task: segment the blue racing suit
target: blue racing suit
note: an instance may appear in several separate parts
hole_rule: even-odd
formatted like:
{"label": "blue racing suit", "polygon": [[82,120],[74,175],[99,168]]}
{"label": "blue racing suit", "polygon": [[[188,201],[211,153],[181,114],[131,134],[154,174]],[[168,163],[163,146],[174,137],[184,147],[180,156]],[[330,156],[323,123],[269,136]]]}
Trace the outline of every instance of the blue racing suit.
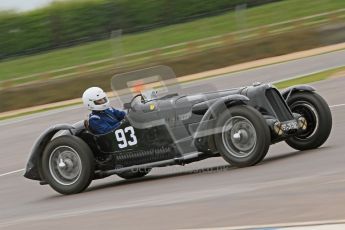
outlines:
{"label": "blue racing suit", "polygon": [[109,132],[113,130],[119,126],[121,120],[125,117],[126,113],[122,111],[114,109],[115,108],[109,108],[103,111],[92,111],[92,112],[89,116],[89,127],[92,132],[96,134],[104,134]]}

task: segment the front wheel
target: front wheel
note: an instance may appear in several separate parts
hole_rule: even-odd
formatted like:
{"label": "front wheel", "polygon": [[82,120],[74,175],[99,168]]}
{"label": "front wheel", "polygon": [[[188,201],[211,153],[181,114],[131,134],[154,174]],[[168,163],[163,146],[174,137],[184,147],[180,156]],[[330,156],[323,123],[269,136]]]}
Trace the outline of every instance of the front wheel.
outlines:
{"label": "front wheel", "polygon": [[293,148],[299,150],[304,150],[317,148],[323,144],[328,138],[330,134],[332,126],[332,118],[330,109],[328,105],[324,99],[316,93],[310,92],[299,92],[294,94],[287,100],[287,104],[288,104],[292,112],[297,113],[301,115],[305,118],[307,122],[307,126],[306,130],[297,135],[290,138],[286,140],[286,143]]}
{"label": "front wheel", "polygon": [[81,139],[75,136],[61,136],[54,139],[47,145],[43,153],[42,160],[42,172],[45,179],[53,189],[60,193],[65,195],[79,193],[86,189],[92,180],[94,173],[94,160],[92,152],[88,145]]}
{"label": "front wheel", "polygon": [[271,139],[269,129],[264,118],[258,111],[251,107],[246,105],[241,105],[232,107],[220,115],[217,122],[217,126],[221,131],[214,136],[216,146],[223,158],[232,165],[239,167],[251,166],[260,162],[266,155],[268,151]]}

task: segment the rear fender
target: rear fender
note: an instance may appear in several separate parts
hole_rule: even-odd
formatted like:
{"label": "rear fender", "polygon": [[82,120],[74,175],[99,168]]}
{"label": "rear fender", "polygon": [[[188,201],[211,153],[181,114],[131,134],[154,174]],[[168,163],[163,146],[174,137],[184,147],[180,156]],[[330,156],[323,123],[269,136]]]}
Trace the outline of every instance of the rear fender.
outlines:
{"label": "rear fender", "polygon": [[24,177],[34,180],[42,180],[42,177],[40,171],[40,160],[42,156],[42,154],[46,146],[56,133],[61,130],[69,130],[71,134],[74,128],[72,125],[66,124],[60,124],[51,127],[44,131],[39,137],[34,144],[31,151],[29,159],[26,166]]}
{"label": "rear fender", "polygon": [[315,91],[315,88],[311,86],[307,85],[295,85],[297,86],[292,86],[285,89],[281,91],[281,95],[282,95],[285,101],[287,101],[291,95],[297,92],[303,91],[307,91],[311,92]]}

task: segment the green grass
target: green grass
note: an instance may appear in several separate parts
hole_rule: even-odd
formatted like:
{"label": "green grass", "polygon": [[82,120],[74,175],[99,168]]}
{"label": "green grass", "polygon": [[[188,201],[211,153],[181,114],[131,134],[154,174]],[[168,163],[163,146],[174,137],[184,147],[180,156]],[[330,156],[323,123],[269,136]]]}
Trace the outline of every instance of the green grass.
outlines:
{"label": "green grass", "polygon": [[325,80],[339,72],[344,71],[345,69],[345,67],[339,67],[341,68],[337,68],[321,72],[309,75],[296,78],[290,80],[282,81],[278,83],[275,84],[276,87],[280,89],[286,88],[295,85],[306,84],[315,82]]}
{"label": "green grass", "polygon": [[190,41],[240,30],[298,18],[339,9],[345,8],[345,0],[286,0],[281,2],[275,3],[253,8],[237,13],[233,12],[218,16],[202,19],[187,23],[170,26],[146,32],[130,35],[126,35],[121,38],[94,42],[74,47],[57,50],[38,55],[29,56],[0,62],[0,81],[43,72],[91,62],[125,54],[157,48],[182,42]]}

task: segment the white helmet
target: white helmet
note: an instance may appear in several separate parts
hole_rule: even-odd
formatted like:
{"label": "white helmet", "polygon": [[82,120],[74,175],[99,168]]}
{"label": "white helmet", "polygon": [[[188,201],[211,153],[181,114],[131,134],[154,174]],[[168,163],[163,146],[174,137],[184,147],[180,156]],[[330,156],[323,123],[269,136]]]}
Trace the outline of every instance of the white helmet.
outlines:
{"label": "white helmet", "polygon": [[[93,87],[89,88],[84,92],[82,97],[84,105],[85,106],[90,110],[94,110],[99,111],[105,110],[110,107],[109,102],[109,100],[106,94],[101,88],[97,87]],[[99,101],[100,99],[100,102],[96,102]]]}

